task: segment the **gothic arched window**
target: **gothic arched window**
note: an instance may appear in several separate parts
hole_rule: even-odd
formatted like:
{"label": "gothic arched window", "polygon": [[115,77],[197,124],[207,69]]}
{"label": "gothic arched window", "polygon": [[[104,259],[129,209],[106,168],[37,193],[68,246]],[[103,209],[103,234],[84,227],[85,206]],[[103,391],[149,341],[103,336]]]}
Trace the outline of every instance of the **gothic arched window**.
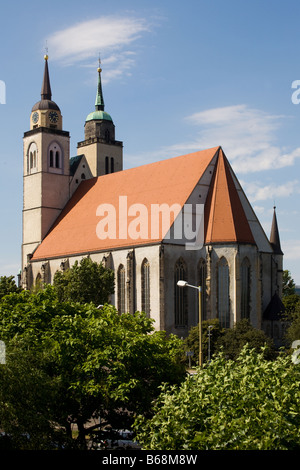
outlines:
{"label": "gothic arched window", "polygon": [[63,166],[62,152],[61,148],[58,144],[57,142],[51,142],[53,143],[49,146],[48,153],[48,159],[49,169],[52,170],[61,170]]}
{"label": "gothic arched window", "polygon": [[230,328],[230,308],[229,285],[229,267],[226,259],[223,256],[218,263],[217,273],[218,293],[217,299],[218,311],[218,316],[220,323],[221,327],[226,328]]}
{"label": "gothic arched window", "polygon": [[117,275],[118,293],[117,291],[118,299],[118,310],[120,314],[125,313],[125,267],[121,264],[118,269]]}
{"label": "gothic arched window", "polygon": [[250,317],[250,263],[248,258],[244,258],[244,259],[241,265],[241,318],[245,318],[249,319]]}
{"label": "gothic arched window", "polygon": [[31,173],[37,171],[37,147],[35,143],[36,142],[34,142],[30,144],[28,151],[28,157],[27,163],[28,173]]}
{"label": "gothic arched window", "polygon": [[141,303],[142,311],[146,313],[149,318],[150,316],[150,265],[147,259],[144,259],[144,260],[141,267]]}
{"label": "gothic arched window", "polygon": [[188,322],[187,297],[187,289],[178,286],[177,283],[180,280],[187,280],[187,271],[186,266],[184,261],[180,258],[175,264],[174,275],[174,290],[175,296],[174,300],[175,304],[174,306],[175,316],[175,327],[186,327]]}

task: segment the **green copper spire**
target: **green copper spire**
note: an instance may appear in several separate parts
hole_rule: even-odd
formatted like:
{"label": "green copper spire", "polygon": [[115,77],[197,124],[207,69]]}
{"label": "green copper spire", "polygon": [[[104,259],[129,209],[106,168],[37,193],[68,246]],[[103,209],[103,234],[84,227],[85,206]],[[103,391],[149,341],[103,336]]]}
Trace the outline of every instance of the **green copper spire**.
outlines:
{"label": "green copper spire", "polygon": [[102,90],[101,77],[101,73],[102,69],[100,67],[100,58],[99,61],[99,66],[97,70],[98,72],[98,81],[97,92],[96,96],[95,107],[96,111],[104,111],[104,102]]}
{"label": "green copper spire", "polygon": [[102,70],[100,67],[100,58],[99,61],[99,66],[97,70],[98,72],[98,80],[96,97],[95,104],[95,111],[91,113],[87,116],[86,121],[99,120],[107,120],[112,121],[111,117],[108,113],[104,111],[104,102],[102,90],[101,75]]}

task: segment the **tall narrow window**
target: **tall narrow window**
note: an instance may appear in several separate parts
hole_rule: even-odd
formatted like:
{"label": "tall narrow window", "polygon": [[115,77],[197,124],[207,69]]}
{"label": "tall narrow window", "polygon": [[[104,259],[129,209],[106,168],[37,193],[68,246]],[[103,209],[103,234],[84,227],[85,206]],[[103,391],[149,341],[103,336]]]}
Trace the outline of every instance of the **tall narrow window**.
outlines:
{"label": "tall narrow window", "polygon": [[250,317],[250,263],[248,258],[244,258],[244,259],[241,266],[241,318],[245,318],[249,319]]}
{"label": "tall narrow window", "polygon": [[206,263],[204,259],[200,259],[199,263],[198,264],[198,278],[197,283],[198,281],[198,286],[201,286],[201,307],[202,315],[203,319],[206,319]]}
{"label": "tall narrow window", "polygon": [[125,312],[125,269],[123,265],[121,264],[118,269],[117,275],[118,289],[118,310],[120,314]]}
{"label": "tall narrow window", "polygon": [[31,152],[30,150],[30,156],[29,160],[30,164],[29,162],[30,170],[37,168],[36,167],[36,150],[32,150]]}
{"label": "tall narrow window", "polygon": [[144,259],[144,260],[141,267],[141,291],[142,299],[141,305],[142,303],[142,311],[146,313],[149,318],[150,316],[150,265],[147,259]]}
{"label": "tall narrow window", "polygon": [[49,169],[51,169],[53,173],[54,172],[61,172],[63,165],[62,151],[61,148],[57,142],[52,142],[48,150],[48,161]]}
{"label": "tall narrow window", "polygon": [[35,143],[33,143],[35,142],[31,143],[29,149],[28,148],[27,161],[27,167],[28,173],[32,173],[37,171],[37,147]]}
{"label": "tall narrow window", "polygon": [[55,166],[56,168],[60,168],[61,164],[60,166],[60,154],[58,150],[56,150],[55,155]]}
{"label": "tall narrow window", "polygon": [[179,259],[175,264],[174,277],[174,287],[175,299],[174,297],[175,305],[175,327],[186,327],[188,318],[187,311],[187,289],[179,287],[176,283],[180,280],[187,280],[187,273],[186,266],[183,260]]}
{"label": "tall narrow window", "polygon": [[230,309],[229,286],[229,269],[227,261],[223,256],[218,263],[218,271],[217,275],[218,285],[218,296],[217,300],[218,308],[218,315],[221,327],[226,328],[230,328]]}
{"label": "tall narrow window", "polygon": [[108,174],[109,172],[109,158],[107,155],[105,158],[105,174]]}
{"label": "tall narrow window", "polygon": [[114,159],[112,156],[110,160],[111,160],[111,173],[114,173]]}

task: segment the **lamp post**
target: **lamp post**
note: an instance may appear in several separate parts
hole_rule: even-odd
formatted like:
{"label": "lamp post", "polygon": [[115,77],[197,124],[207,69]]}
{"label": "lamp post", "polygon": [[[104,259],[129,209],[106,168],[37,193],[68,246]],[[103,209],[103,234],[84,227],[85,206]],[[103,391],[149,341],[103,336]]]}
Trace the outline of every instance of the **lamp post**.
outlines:
{"label": "lamp post", "polygon": [[211,356],[210,346],[211,330],[213,327],[213,325],[209,325],[208,328],[208,363],[210,363],[210,354]]}
{"label": "lamp post", "polygon": [[202,357],[202,321],[201,302],[201,286],[196,286],[188,284],[185,280],[180,280],[177,282],[177,286],[182,287],[190,287],[198,290],[198,294],[199,314],[199,365],[201,368],[203,364]]}

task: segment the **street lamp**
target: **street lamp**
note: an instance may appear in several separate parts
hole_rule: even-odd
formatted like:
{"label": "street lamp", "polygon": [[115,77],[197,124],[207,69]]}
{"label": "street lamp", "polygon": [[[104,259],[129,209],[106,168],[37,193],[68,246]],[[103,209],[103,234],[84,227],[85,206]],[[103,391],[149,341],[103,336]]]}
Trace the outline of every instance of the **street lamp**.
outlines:
{"label": "street lamp", "polygon": [[177,286],[182,287],[190,287],[198,290],[198,294],[199,314],[199,365],[201,368],[203,364],[202,357],[202,322],[201,303],[201,286],[196,286],[188,284],[187,281],[181,280],[177,281]]}
{"label": "street lamp", "polygon": [[210,363],[210,352],[211,354],[210,347],[210,342],[211,334],[211,330],[213,327],[213,325],[209,325],[208,328],[208,363]]}

